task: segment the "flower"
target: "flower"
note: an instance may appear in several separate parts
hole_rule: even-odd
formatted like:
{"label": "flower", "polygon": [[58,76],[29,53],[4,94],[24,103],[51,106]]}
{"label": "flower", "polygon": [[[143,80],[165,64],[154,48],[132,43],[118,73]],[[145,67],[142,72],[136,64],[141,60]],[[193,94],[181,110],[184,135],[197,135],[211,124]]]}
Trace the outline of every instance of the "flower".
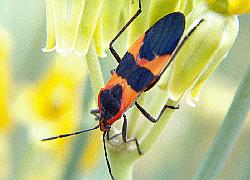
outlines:
{"label": "flower", "polygon": [[100,156],[102,151],[102,144],[100,141],[100,137],[102,136],[102,132],[100,131],[96,131],[92,132],[92,133],[90,138],[89,138],[87,146],[85,147],[83,155],[80,162],[80,167],[83,167],[84,173],[89,173],[93,171],[90,171],[95,169],[92,167],[96,167],[100,160],[101,160]]}
{"label": "flower", "polygon": [[[46,45],[43,51],[48,52],[56,49],[58,53],[64,54],[68,54],[73,51],[80,55],[86,55],[90,45],[92,39],[94,35],[98,20],[99,15],[101,11],[103,0],[97,0],[75,1],[71,1],[67,0],[59,1],[46,0],[46,7],[47,29],[47,40]],[[98,34],[102,32],[96,30],[95,38],[97,41],[98,42],[103,40],[97,40],[99,38]],[[100,52],[100,56],[104,52],[97,51]]]}
{"label": "flower", "polygon": [[[80,119],[81,86],[85,77],[84,62],[81,58],[74,55],[70,55],[66,57],[56,56],[54,65],[53,65],[36,85],[32,85],[28,87],[24,87],[18,96],[16,104],[17,117],[27,121],[25,123],[30,123],[32,131],[37,143],[39,138],[40,139],[58,134],[62,134],[75,131]],[[56,145],[61,142],[67,142],[67,140],[52,142]],[[58,147],[59,151],[62,147]]]}
{"label": "flower", "polygon": [[[187,92],[188,96],[188,101],[190,105],[194,105],[193,101],[197,100],[201,90],[204,83],[216,68],[222,60],[224,58],[225,58],[229,50],[232,46],[236,38],[238,33],[239,25],[238,20],[236,16],[229,16],[218,13],[210,10],[205,4],[201,3],[194,8],[187,18],[187,25],[189,25],[197,19],[204,19],[204,20],[195,31],[188,40],[178,53],[175,59],[173,64],[173,68],[170,74],[170,78],[168,84],[168,91],[170,99],[177,101]],[[191,30],[189,28],[187,31]]]}
{"label": "flower", "polygon": [[1,38],[0,45],[0,93],[0,130],[3,131],[4,129],[8,129],[9,126],[11,121],[10,103],[11,87],[11,80],[9,56],[10,52],[11,45],[10,38],[8,32],[0,27],[0,40]]}
{"label": "flower", "polygon": [[250,2],[246,0],[207,0],[208,3],[210,7],[216,11],[224,13],[224,14],[227,13],[231,15],[240,14],[245,14],[250,13]]}
{"label": "flower", "polygon": [[5,177],[8,175],[10,167],[10,161],[9,146],[8,137],[12,123],[11,106],[11,101],[12,81],[11,76],[10,61],[11,43],[10,35],[9,34],[6,30],[1,27],[0,28],[0,173],[0,177]]}
{"label": "flower", "polygon": [[250,13],[250,2],[245,0],[228,0],[228,10],[229,14],[245,14]]}

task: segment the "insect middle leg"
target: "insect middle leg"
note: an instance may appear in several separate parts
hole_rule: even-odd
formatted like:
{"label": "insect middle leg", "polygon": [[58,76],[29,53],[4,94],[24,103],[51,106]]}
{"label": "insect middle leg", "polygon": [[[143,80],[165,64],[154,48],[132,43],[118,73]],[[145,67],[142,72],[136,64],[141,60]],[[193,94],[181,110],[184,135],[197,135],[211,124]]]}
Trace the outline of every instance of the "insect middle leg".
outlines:
{"label": "insect middle leg", "polygon": [[124,26],[112,40],[109,45],[109,48],[111,52],[117,61],[118,63],[122,60],[121,59],[119,55],[113,47],[113,44],[117,39],[126,29],[137,17],[142,11],[141,8],[141,0],[137,0],[139,1],[139,8],[132,18],[127,22]]}
{"label": "insect middle leg", "polygon": [[150,121],[154,123],[156,123],[160,118],[164,112],[165,110],[169,108],[170,109],[179,109],[179,104],[177,107],[168,105],[164,105],[164,106],[160,112],[157,118],[156,119],[151,116],[143,107],[139,105],[137,101],[135,101],[135,104],[136,106],[145,117]]}

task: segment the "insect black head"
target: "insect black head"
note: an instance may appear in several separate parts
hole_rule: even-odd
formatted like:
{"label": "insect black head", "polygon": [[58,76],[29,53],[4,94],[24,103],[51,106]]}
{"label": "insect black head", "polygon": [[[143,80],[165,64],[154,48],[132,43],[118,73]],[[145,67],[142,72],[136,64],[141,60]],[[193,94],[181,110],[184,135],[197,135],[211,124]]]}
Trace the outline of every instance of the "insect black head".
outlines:
{"label": "insect black head", "polygon": [[101,131],[106,132],[110,131],[111,125],[107,123],[106,119],[103,117],[102,117],[99,122],[99,126]]}
{"label": "insect black head", "polygon": [[101,117],[102,117],[106,120],[107,120],[115,116],[120,109],[122,96],[122,86],[118,84],[109,89],[104,90],[100,92],[100,101],[101,107],[98,108],[101,108]]}

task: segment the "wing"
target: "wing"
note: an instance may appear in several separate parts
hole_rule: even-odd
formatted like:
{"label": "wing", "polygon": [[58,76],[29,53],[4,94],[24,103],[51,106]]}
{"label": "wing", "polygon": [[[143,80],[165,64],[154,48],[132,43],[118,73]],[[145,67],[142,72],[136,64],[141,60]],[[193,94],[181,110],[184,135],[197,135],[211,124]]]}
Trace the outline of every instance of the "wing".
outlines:
{"label": "wing", "polygon": [[119,64],[116,70],[116,73],[123,78],[126,78],[128,83],[132,88],[138,92],[144,90],[147,86],[151,84],[152,82],[160,73],[168,63],[171,55],[175,49],[178,43],[181,38],[185,28],[185,18],[183,14],[179,12],[174,12],[163,17],[157,22],[148,30],[131,46],[122,59]]}
{"label": "wing", "polygon": [[169,14],[162,18],[157,22],[145,33],[145,37],[142,45],[139,51],[139,59],[145,59],[149,61],[155,60],[154,59],[158,56],[160,56],[168,54],[170,55],[175,49],[184,31],[185,25],[185,18],[183,14],[179,12],[175,12],[170,14]]}

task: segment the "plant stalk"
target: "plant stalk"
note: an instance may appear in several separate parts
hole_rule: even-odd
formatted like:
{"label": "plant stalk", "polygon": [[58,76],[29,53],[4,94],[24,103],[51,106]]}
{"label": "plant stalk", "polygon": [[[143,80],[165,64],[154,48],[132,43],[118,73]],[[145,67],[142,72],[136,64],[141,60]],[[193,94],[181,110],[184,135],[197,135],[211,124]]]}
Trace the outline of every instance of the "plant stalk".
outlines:
{"label": "plant stalk", "polygon": [[86,60],[88,69],[89,75],[93,89],[93,92],[96,99],[97,99],[98,94],[100,89],[103,87],[104,87],[104,83],[102,74],[101,69],[99,62],[99,61],[95,48],[94,42],[92,41],[90,45],[89,51],[88,52],[86,56]]}
{"label": "plant stalk", "polygon": [[203,162],[197,172],[194,179],[197,180],[211,180],[216,178],[224,167],[225,163],[229,156],[239,136],[241,128],[246,120],[249,113],[250,103],[250,66],[249,64],[247,71],[244,76],[237,90],[236,94],[230,107],[226,115],[223,123],[220,129],[215,138],[213,143],[208,152]]}

